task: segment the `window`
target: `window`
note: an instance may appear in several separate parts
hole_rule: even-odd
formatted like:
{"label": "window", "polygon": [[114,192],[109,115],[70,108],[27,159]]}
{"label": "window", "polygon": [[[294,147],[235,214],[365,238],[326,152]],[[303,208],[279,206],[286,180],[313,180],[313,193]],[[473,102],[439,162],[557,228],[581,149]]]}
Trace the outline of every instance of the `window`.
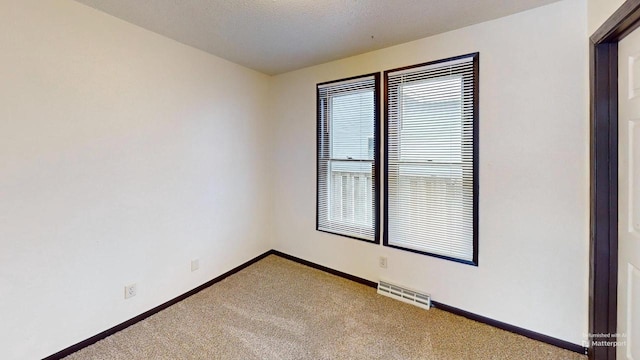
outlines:
{"label": "window", "polygon": [[478,83],[479,55],[477,53],[385,72],[385,85],[387,106],[385,140],[385,222],[384,245],[470,264],[477,265],[477,203],[478,183],[477,179],[478,119]]}
{"label": "window", "polygon": [[378,243],[378,168],[379,84],[380,74],[373,74],[317,85],[317,230],[323,231]]}

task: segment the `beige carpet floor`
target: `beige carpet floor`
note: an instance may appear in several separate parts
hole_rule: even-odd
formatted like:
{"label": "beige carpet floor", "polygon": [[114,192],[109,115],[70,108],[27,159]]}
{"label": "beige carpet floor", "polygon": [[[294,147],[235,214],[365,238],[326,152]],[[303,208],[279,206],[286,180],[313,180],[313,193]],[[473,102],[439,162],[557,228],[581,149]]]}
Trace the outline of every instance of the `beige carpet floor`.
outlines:
{"label": "beige carpet floor", "polygon": [[376,294],[375,289],[289,261],[271,254],[264,259],[189,298],[66,358],[70,360],[93,359],[309,359],[504,359],[587,359],[581,355],[460,317],[437,309],[425,310]]}

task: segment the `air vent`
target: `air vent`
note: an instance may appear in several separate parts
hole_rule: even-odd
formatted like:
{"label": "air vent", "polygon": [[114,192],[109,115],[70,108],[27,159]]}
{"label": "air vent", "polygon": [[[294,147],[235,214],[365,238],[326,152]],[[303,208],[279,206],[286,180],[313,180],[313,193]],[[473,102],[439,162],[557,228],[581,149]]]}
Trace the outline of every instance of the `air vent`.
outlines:
{"label": "air vent", "polygon": [[429,294],[425,294],[400,286],[389,283],[384,281],[380,281],[377,288],[377,293],[386,296],[393,298],[397,300],[417,306],[428,310],[431,305],[431,298]]}

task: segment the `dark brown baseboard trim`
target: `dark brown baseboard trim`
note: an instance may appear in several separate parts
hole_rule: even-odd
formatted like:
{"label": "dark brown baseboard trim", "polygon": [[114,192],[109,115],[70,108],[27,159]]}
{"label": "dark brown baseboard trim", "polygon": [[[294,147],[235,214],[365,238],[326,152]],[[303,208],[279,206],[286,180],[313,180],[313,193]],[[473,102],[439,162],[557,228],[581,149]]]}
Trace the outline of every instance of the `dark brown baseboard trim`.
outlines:
{"label": "dark brown baseboard trim", "polygon": [[297,257],[290,255],[286,254],[276,250],[272,250],[272,254],[276,255],[289,260],[311,267],[334,275],[368,286],[375,288],[377,288],[377,283],[352,275],[320,265]]}
{"label": "dark brown baseboard trim", "polygon": [[[476,321],[498,328],[561,348],[582,354],[587,354],[588,349],[580,345],[569,342],[529,330],[495,320],[438,302],[432,300],[432,306],[439,309]],[[377,289],[377,283],[352,275],[339,271],[305,260],[280,252],[276,250],[272,250],[273,254],[299,263],[314,268],[366,285]]]}
{"label": "dark brown baseboard trim", "polygon": [[44,360],[56,360],[61,359],[95,343],[155,314],[187,298],[236,273],[275,252],[270,250],[240,265],[217,277],[189,291],[166,302],[122,323],[80,342],[58,352],[43,359]]}
{"label": "dark brown baseboard trim", "polygon": [[563,340],[529,330],[479,315],[454,307],[441,303],[432,300],[431,305],[438,309],[442,310],[479,322],[507,331],[538,341],[581,354],[587,354],[589,348]]}
{"label": "dark brown baseboard trim", "polygon": [[[197,293],[253,264],[258,261],[272,254],[349,280],[377,289],[377,283],[372,281],[336,270],[275,250],[270,250],[203,284],[183,294],[137,316],[100,333],[60,351],[43,359],[44,360],[57,360],[65,357],[97,342],[155,314]],[[536,340],[568,350],[583,354],[587,354],[588,349],[582,346],[525,329],[462,310],[432,300],[433,307],[476,321]]]}

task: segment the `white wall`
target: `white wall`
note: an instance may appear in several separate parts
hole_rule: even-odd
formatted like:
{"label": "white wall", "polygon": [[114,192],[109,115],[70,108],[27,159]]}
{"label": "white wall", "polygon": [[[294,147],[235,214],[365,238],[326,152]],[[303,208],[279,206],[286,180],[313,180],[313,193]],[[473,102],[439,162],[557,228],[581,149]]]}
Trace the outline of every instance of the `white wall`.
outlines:
{"label": "white wall", "polygon": [[[588,283],[588,153],[586,0],[566,0],[519,14],[385,49],[277,76],[271,82],[274,148],[274,248],[279,250],[342,271],[374,281],[382,278],[431,293],[434,300],[501,321],[578,344],[587,331]],[[480,139],[479,268],[315,231],[315,83],[322,82],[469,53],[480,51]],[[376,265],[379,255],[388,256],[388,270],[381,269]]]}
{"label": "white wall", "polygon": [[[0,349],[2,359],[33,359],[45,357],[120,323],[189,290],[270,249],[267,225],[269,183],[260,181],[267,176],[266,125],[268,77],[165,38],[69,0],[0,0]],[[136,281],[139,295],[125,302],[123,286]],[[191,274],[190,259],[200,258],[200,270]]]}
{"label": "white wall", "polygon": [[603,23],[623,4],[625,0],[588,0],[588,32],[589,36],[593,34],[598,28]]}

